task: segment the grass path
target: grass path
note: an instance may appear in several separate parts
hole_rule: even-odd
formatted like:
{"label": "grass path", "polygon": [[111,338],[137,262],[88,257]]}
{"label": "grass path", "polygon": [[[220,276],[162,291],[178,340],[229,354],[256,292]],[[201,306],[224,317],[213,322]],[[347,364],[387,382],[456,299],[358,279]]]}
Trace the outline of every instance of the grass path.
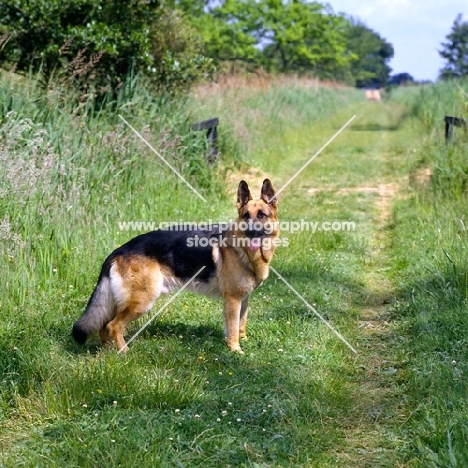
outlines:
{"label": "grass path", "polygon": [[[319,148],[354,111],[358,117],[350,128],[320,155],[282,195],[282,215],[287,217],[292,208],[298,218],[299,212],[306,218],[315,217],[330,221],[355,215],[356,230],[354,242],[363,246],[363,250],[347,253],[348,267],[344,263],[331,269],[346,269],[346,276],[357,279],[361,286],[360,293],[354,298],[355,318],[358,330],[351,339],[358,344],[359,353],[351,365],[353,384],[350,390],[353,402],[342,417],[344,439],[342,448],[337,450],[335,462],[343,466],[400,466],[401,455],[397,452],[402,445],[400,429],[406,418],[403,395],[396,374],[398,357],[392,344],[395,340],[391,311],[394,284],[389,276],[389,242],[388,229],[394,202],[408,191],[408,165],[413,153],[411,146],[416,124],[405,116],[405,110],[395,103],[362,103],[322,123],[315,130],[293,135],[281,135],[286,140],[279,147],[289,146],[293,139],[301,147]],[[305,157],[274,162],[280,173],[290,176],[294,173],[285,167],[300,167]],[[311,204],[316,206],[310,211]]]}
{"label": "grass path", "polygon": [[[399,457],[395,450],[401,443],[394,428],[406,418],[404,408],[400,404],[400,396],[398,387],[394,382],[397,358],[392,344],[393,334],[391,311],[391,304],[394,293],[394,285],[386,273],[390,269],[389,260],[389,240],[387,230],[391,219],[393,206],[397,197],[401,196],[408,188],[408,180],[405,174],[406,160],[393,154],[390,147],[401,138],[398,132],[403,130],[389,119],[392,106],[387,104],[380,112],[384,119],[383,129],[378,132],[380,139],[369,148],[369,154],[382,151],[386,157],[380,162],[383,166],[391,162],[399,164],[394,174],[383,176],[381,181],[378,176],[372,186],[356,187],[356,191],[369,191],[375,193],[374,204],[374,218],[370,223],[371,234],[368,240],[368,259],[364,274],[365,293],[359,319],[359,328],[362,332],[358,384],[354,394],[357,404],[356,418],[361,420],[361,426],[356,427],[349,439],[349,446],[344,457],[345,461],[370,467],[378,465],[399,466]],[[385,126],[392,127],[393,125],[398,128],[386,131]]]}

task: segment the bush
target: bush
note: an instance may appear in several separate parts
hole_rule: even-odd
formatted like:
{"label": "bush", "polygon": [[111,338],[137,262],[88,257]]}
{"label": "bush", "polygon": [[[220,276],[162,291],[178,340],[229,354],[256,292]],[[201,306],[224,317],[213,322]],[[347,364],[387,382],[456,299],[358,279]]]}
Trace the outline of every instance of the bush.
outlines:
{"label": "bush", "polygon": [[109,90],[116,90],[131,72],[148,75],[154,85],[172,89],[190,84],[200,76],[210,71],[211,63],[201,55],[202,44],[194,30],[180,12],[163,9],[156,1],[126,0],[113,1],[97,0],[71,0],[66,2],[59,0],[14,0],[0,3],[0,36],[3,40],[0,46],[0,66],[25,73],[41,71],[46,84],[57,75],[61,78],[87,92],[92,88],[102,95]]}

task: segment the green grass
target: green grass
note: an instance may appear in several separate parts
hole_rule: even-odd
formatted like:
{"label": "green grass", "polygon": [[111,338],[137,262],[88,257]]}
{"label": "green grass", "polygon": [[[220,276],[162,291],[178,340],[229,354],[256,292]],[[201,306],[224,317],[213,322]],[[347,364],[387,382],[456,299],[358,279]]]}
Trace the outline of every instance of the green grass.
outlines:
{"label": "green grass", "polygon": [[429,167],[432,173],[430,181],[421,187],[408,199],[399,203],[396,207],[391,239],[393,252],[392,273],[398,285],[398,298],[395,304],[395,311],[402,340],[399,349],[402,371],[408,397],[408,417],[404,428],[408,438],[405,453],[412,466],[465,466],[468,462],[466,439],[468,431],[466,406],[467,368],[466,336],[467,332],[467,256],[466,215],[468,206],[466,194],[466,159],[467,141],[460,129],[456,129],[453,145],[445,146],[443,132],[443,115],[450,114],[466,117],[467,89],[466,82],[438,84],[413,97],[415,113],[427,124],[427,136],[422,140],[420,153],[412,170]]}
{"label": "green grass", "polygon": [[[432,131],[420,109],[444,109],[443,103],[426,102],[428,93],[441,100],[440,91],[410,89],[383,103],[366,103],[358,90],[313,87],[309,82],[279,80],[262,86],[229,84],[199,89],[187,99],[176,102],[149,95],[135,82],[111,105],[98,112],[86,103],[76,106],[58,89],[45,95],[30,82],[14,82],[4,76],[0,82],[0,251],[2,271],[0,286],[0,465],[5,466],[145,466],[212,467],[459,466],[466,465],[466,288],[465,145],[460,137],[450,149],[444,148],[438,114],[431,114],[436,130]],[[274,273],[250,299],[249,339],[242,344],[245,356],[229,353],[223,339],[221,303],[189,294],[182,295],[133,342],[126,357],[100,347],[97,338],[79,348],[70,337],[71,326],[84,309],[106,254],[137,232],[119,231],[119,221],[201,221],[232,218],[235,214],[234,186],[251,165],[270,178],[278,189],[355,113],[357,119],[279,197],[281,221],[355,221],[355,232],[283,232],[290,246],[279,248],[272,264],[359,352],[355,356]],[[187,130],[191,122],[214,116],[221,117],[221,161],[210,169],[204,161],[205,140]],[[205,205],[121,123],[118,113],[130,121],[209,201]],[[431,182],[409,189],[406,177],[426,167],[432,168]],[[382,184],[400,184],[400,194],[394,209],[392,194],[382,197],[376,189]],[[129,326],[129,337],[146,322],[147,316]]]}

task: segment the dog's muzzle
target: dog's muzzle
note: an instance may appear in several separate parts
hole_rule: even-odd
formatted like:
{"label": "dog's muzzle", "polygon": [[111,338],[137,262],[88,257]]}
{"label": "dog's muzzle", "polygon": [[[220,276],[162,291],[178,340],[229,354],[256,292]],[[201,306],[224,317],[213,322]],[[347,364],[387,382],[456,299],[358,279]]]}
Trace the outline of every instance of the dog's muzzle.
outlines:
{"label": "dog's muzzle", "polygon": [[262,241],[266,234],[265,228],[261,223],[257,222],[249,222],[247,228],[243,231],[245,235],[249,240],[249,244],[248,246],[249,250],[253,251],[257,251],[262,245]]}

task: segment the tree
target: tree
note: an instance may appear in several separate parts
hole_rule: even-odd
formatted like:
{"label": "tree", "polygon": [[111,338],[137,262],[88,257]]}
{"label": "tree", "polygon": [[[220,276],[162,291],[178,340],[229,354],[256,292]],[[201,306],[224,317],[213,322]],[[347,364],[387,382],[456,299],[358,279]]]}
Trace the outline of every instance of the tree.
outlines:
{"label": "tree", "polygon": [[439,52],[439,55],[447,61],[444,67],[440,72],[440,77],[443,78],[458,77],[468,75],[468,21],[463,22],[462,18],[462,14],[458,14],[452,26],[451,33],[446,36],[447,42],[441,44],[442,48]]}
{"label": "tree", "polygon": [[393,86],[403,86],[414,83],[415,81],[413,77],[408,73],[404,72],[406,73],[399,73],[391,76],[388,81],[386,85]]}
{"label": "tree", "polygon": [[279,5],[273,5],[267,10],[263,8],[263,13],[269,13],[264,17],[266,29],[262,36],[262,40],[268,44],[263,49],[263,57],[271,69],[283,72],[311,72],[320,78],[334,78],[337,69],[348,66],[350,58],[346,53],[345,21],[342,17],[334,15],[332,11],[327,7],[315,2],[311,3],[298,1],[292,2],[273,2],[266,3],[279,3]]}
{"label": "tree", "polygon": [[394,53],[393,46],[371,29],[350,17],[334,13],[330,6],[319,2],[304,0],[196,0],[173,0],[174,4],[181,7],[190,14],[191,19],[204,38],[206,55],[219,62],[239,61],[245,64],[247,68],[253,69],[260,66],[269,71],[300,73],[309,72],[321,78],[329,78],[360,86],[380,86],[386,84],[391,70],[388,64]]}
{"label": "tree", "polygon": [[357,87],[380,87],[387,83],[391,69],[387,62],[393,57],[394,53],[393,46],[384,39],[377,33],[362,23],[351,18],[348,33],[348,50],[356,57],[351,66],[351,72]]}
{"label": "tree", "polygon": [[386,62],[393,56],[393,47],[372,30],[346,16],[334,14],[330,6],[310,0],[14,0],[0,1],[0,66],[5,68],[14,67],[18,72],[41,71],[46,82],[58,74],[82,89],[116,89],[130,73],[144,74],[151,78],[152,82],[167,89],[187,85],[213,71],[215,63],[240,61],[251,69],[262,67],[271,72],[296,73],[310,73],[318,77],[343,81],[360,86],[379,85],[386,83],[390,70]]}
{"label": "tree", "polygon": [[319,3],[302,0],[225,0],[208,8],[210,19],[199,17],[197,21],[205,39],[205,50],[208,56],[220,61],[239,60],[253,67],[263,66],[269,71],[292,72],[310,72],[320,76],[332,77],[336,68],[347,66],[350,58],[346,54],[345,20],[333,14],[330,8]]}
{"label": "tree", "polygon": [[41,72],[46,83],[57,74],[66,75],[67,81],[85,89],[92,87],[103,90],[114,89],[132,72],[146,74],[156,84],[173,86],[184,85],[203,72],[206,62],[201,52],[203,44],[199,36],[180,11],[165,8],[159,0],[10,0],[9,2],[0,2],[0,35],[8,38],[0,50],[0,67],[13,67],[19,72]]}

